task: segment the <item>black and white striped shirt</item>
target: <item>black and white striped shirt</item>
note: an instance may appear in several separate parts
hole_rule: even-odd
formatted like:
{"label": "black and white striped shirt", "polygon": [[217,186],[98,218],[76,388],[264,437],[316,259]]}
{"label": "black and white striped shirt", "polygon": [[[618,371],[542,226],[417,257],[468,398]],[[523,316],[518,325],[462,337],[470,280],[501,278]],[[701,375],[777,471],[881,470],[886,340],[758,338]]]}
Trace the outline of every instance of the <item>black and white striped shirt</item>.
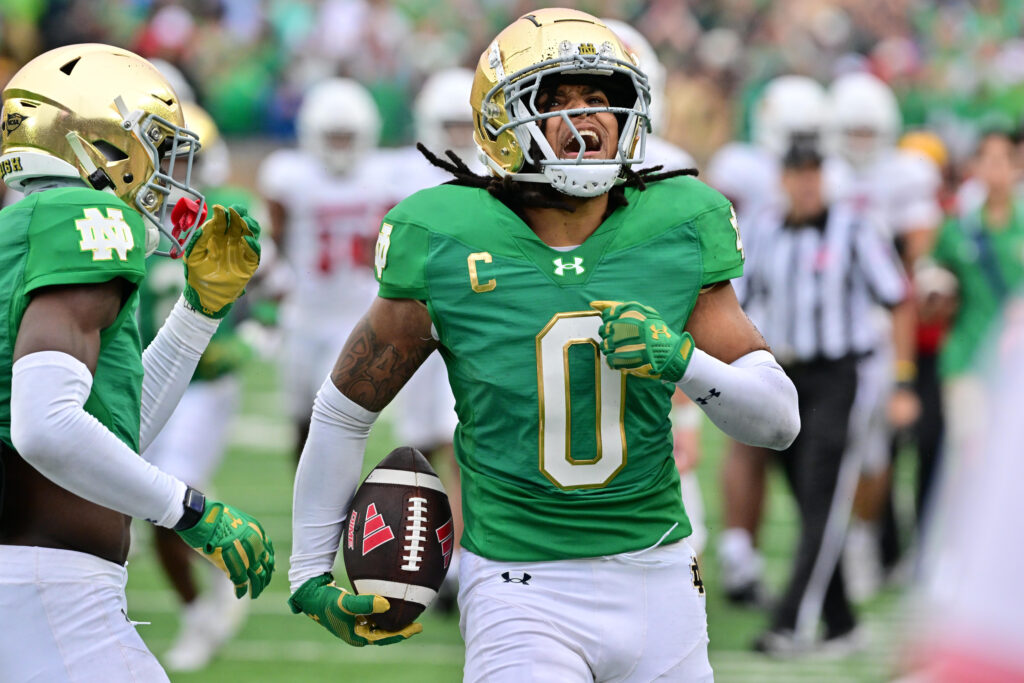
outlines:
{"label": "black and white striped shirt", "polygon": [[751,235],[742,286],[738,288],[744,308],[783,364],[838,358],[871,352],[879,342],[879,328],[870,317],[877,305],[893,307],[908,295],[908,283],[898,257],[891,243],[884,238],[876,216],[846,203],[835,203],[818,219],[802,225],[787,225],[783,210],[769,208],[754,217],[743,233]]}

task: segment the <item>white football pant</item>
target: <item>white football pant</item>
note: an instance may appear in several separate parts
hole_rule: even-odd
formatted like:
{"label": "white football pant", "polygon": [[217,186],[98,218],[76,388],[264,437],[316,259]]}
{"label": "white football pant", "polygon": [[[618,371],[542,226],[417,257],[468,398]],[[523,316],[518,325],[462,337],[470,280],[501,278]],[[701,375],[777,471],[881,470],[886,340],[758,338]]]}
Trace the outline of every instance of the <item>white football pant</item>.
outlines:
{"label": "white football pant", "polygon": [[674,682],[702,682],[714,680],[709,658],[704,588],[698,586],[695,553],[686,541],[641,551],[597,558],[542,562],[493,562],[463,549],[460,567],[460,627],[466,646],[464,681],[493,683]]}
{"label": "white football pant", "polygon": [[127,576],[124,567],[85,553],[37,547],[0,545],[0,648],[0,681],[7,683],[62,683],[66,682],[143,683],[167,682],[168,678],[154,656],[147,648],[127,615],[125,588]]}

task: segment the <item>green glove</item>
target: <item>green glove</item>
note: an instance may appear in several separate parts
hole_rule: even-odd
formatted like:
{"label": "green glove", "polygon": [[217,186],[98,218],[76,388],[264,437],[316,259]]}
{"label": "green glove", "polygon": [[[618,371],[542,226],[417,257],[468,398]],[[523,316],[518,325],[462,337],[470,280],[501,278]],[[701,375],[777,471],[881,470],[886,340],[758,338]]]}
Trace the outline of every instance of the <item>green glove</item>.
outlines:
{"label": "green glove", "polygon": [[274,548],[259,522],[247,514],[220,502],[207,500],[204,512],[199,522],[191,528],[177,532],[185,542],[226,574],[234,584],[236,597],[240,598],[245,595],[249,584],[252,599],[258,597],[271,579],[274,567]]}
{"label": "green glove", "polygon": [[399,631],[391,632],[374,628],[366,617],[385,612],[391,607],[386,598],[372,594],[357,595],[335,585],[333,577],[329,572],[308,580],[289,598],[288,603],[293,613],[305,613],[337,637],[349,644],[358,647],[368,645],[388,645],[400,642],[422,631],[421,623],[413,623]]}
{"label": "green glove", "polygon": [[680,333],[670,329],[658,312],[652,308],[635,302],[591,301],[591,307],[601,312],[603,323],[600,329],[602,340],[601,348],[611,368],[647,378],[676,382],[683,376],[695,347],[692,336],[687,332]]}
{"label": "green glove", "polygon": [[186,283],[184,290],[185,299],[194,308],[210,318],[221,319],[226,315],[234,302],[244,293],[246,285],[254,274],[259,264],[261,251],[259,243],[260,227],[241,205],[227,209],[219,205],[213,205],[213,215],[198,228],[184,251],[184,260]]}

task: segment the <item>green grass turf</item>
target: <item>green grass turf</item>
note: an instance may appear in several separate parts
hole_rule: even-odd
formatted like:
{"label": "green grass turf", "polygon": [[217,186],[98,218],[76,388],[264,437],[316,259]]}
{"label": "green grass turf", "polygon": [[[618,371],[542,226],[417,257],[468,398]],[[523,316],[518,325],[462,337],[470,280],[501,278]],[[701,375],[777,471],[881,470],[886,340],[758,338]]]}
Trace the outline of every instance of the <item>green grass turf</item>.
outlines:
{"label": "green grass turf", "polygon": [[[456,617],[427,612],[422,618],[423,633],[398,646],[351,648],[303,616],[292,615],[286,604],[288,595],[287,560],[290,550],[290,512],[293,471],[290,424],[284,414],[273,371],[266,365],[252,367],[245,379],[246,392],[242,411],[233,425],[230,451],[215,480],[215,494],[260,518],[275,542],[278,569],[268,590],[250,606],[249,618],[238,635],[203,672],[171,675],[172,681],[190,682],[359,681],[378,683],[441,683],[461,680],[463,648]],[[702,572],[707,592],[711,661],[719,682],[826,681],[830,683],[890,680],[904,627],[899,593],[891,589],[860,608],[871,647],[867,652],[840,661],[776,662],[750,652],[747,646],[766,624],[765,614],[728,605],[718,588],[713,541],[721,516],[717,475],[725,439],[709,423],[702,434],[703,457],[699,472],[712,540],[704,554]],[[140,634],[158,657],[168,648],[177,630],[176,600],[157,566],[150,547],[150,529],[138,522],[134,529],[134,549],[129,564],[128,602],[131,619],[151,624],[139,626]],[[762,540],[769,586],[777,593],[785,581],[796,532],[795,511],[781,478],[772,476]],[[371,435],[366,466],[368,470],[395,445],[385,419],[381,421]]]}

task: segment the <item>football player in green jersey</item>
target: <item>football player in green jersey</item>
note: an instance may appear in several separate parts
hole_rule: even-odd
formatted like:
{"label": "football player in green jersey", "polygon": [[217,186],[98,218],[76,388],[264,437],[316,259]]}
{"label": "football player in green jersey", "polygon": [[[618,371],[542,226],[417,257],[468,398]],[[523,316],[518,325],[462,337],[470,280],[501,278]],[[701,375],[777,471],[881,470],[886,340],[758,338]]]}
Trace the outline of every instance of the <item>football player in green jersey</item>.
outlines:
{"label": "football player in green jersey", "polygon": [[[471,95],[477,145],[493,177],[478,177],[453,158],[456,181],[417,193],[396,206],[383,220],[375,256],[380,295],[352,334],[317,397],[310,432],[297,474],[293,507],[292,608],[319,618],[326,594],[345,599],[327,582],[358,476],[367,434],[376,416],[429,354],[438,350],[447,366],[459,421],[454,440],[463,486],[464,531],[459,600],[466,651],[466,681],[710,680],[703,582],[686,538],[692,531],[680,498],[669,420],[672,393],[678,385],[726,434],[747,442],[780,449],[791,443],[800,427],[795,389],[739,306],[728,280],[742,274],[742,247],[731,206],[722,196],[686,173],[636,173],[629,168],[642,162],[650,99],[643,66],[598,19],[573,10],[547,9],[525,15],[501,32],[480,58]],[[354,618],[363,642],[396,634],[378,634]]]}
{"label": "football player in green jersey", "polygon": [[[274,568],[273,547],[258,521],[236,508],[211,499],[139,457],[174,409],[218,323],[241,293],[259,263],[258,225],[238,210],[215,206],[204,223],[203,197],[191,188],[189,174],[176,181],[175,167],[191,170],[198,139],[185,127],[176,94],[154,67],[137,55],[108,45],[84,44],[54,49],[29,62],[3,90],[1,172],[6,184],[27,194],[24,199],[0,212],[0,290],[3,300],[0,328],[0,441],[4,490],[0,512],[0,604],[0,680],[16,682],[31,680],[168,680],[125,614],[125,566],[131,517],[140,517],[175,530],[192,547],[231,578],[237,598],[261,593]],[[146,255],[156,247],[160,228],[182,244],[186,286],[159,333],[143,354],[135,314]],[[192,199],[195,211],[180,212],[173,232],[167,219],[173,192]]]}

